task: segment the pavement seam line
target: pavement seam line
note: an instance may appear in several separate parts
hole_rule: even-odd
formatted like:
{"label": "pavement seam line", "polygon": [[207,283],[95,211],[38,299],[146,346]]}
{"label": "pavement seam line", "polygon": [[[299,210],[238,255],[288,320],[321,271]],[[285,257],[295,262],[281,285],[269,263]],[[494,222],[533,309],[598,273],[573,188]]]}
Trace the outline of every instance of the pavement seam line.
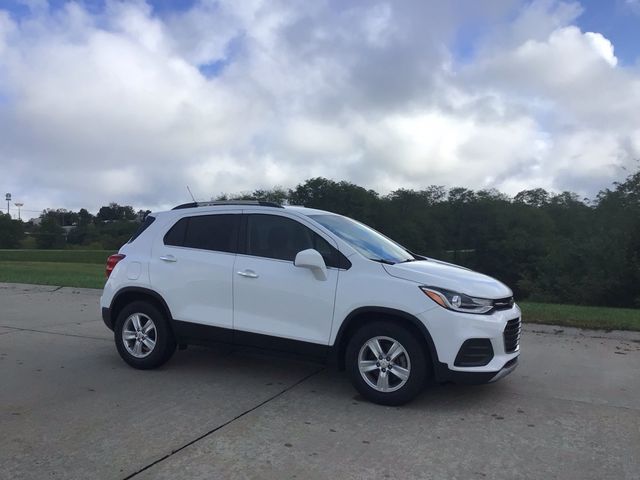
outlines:
{"label": "pavement seam line", "polygon": [[239,419],[256,410],[275,399],[286,393],[310,378],[325,370],[324,367],[305,376],[288,387],[280,391],[261,402],[211,430],[201,435],[149,464],[129,475],[123,478],[123,480],[128,480],[134,477],[169,458],[175,454],[183,450],[223,428],[229,425]]}
{"label": "pavement seam line", "polygon": [[87,339],[99,340],[104,341],[111,341],[111,339],[107,339],[98,337],[93,337],[80,335],[57,332],[45,331],[33,329],[29,329],[4,325],[0,325],[0,328],[5,328],[10,329],[14,331],[23,331],[39,333],[57,335],[72,337]]}
{"label": "pavement seam line", "polygon": [[[50,294],[54,292],[52,289],[52,291],[46,290],[48,291],[36,291],[18,292],[14,292],[9,295],[12,297],[22,296],[33,295],[46,295]],[[0,293],[4,293],[1,289]],[[9,298],[8,294],[5,298]]]}
{"label": "pavement seam line", "polygon": [[[56,292],[65,287],[61,286],[43,286],[41,287],[54,288],[51,290],[24,290],[15,292],[10,289],[2,288],[0,286],[0,293],[7,293],[12,296],[23,295],[49,294]],[[68,288],[73,288],[72,286]]]}

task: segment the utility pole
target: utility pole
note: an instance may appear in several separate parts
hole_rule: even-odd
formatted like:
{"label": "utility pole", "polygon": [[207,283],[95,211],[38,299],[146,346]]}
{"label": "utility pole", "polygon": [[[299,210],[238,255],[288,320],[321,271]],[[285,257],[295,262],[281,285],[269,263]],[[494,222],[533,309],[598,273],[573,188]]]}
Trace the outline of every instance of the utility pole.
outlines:
{"label": "utility pole", "polygon": [[11,193],[6,193],[5,198],[7,202],[7,213],[9,216],[10,212],[10,204],[12,197]]}
{"label": "utility pole", "polygon": [[18,208],[18,219],[21,220],[21,216],[20,212],[21,207],[25,205],[21,202],[17,202],[13,204]]}

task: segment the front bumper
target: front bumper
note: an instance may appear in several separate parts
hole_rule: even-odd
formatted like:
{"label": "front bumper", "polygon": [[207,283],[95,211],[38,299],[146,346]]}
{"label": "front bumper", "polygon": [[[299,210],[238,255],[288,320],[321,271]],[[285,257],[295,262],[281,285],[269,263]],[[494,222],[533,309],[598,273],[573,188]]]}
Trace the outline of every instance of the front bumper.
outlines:
{"label": "front bumper", "polygon": [[518,356],[508,362],[494,377],[489,380],[489,383],[495,382],[508,375],[513,372],[516,368],[518,364]]}
{"label": "front bumper", "polygon": [[436,366],[435,373],[436,381],[440,383],[452,383],[470,385],[477,385],[495,382],[513,372],[518,364],[518,358],[517,356],[506,363],[500,370],[491,372],[477,371],[470,371],[472,369],[467,369],[468,371],[452,370],[448,368],[443,363]]}
{"label": "front bumper", "polygon": [[[516,368],[520,351],[519,343],[515,350],[506,346],[505,331],[508,322],[520,318],[521,312],[516,304],[511,309],[493,312],[489,315],[477,315],[454,312],[441,308],[431,309],[419,315],[420,319],[425,325],[432,338],[437,359],[434,359],[435,380],[442,383],[449,382],[468,384],[479,384],[497,381],[510,373]],[[464,344],[471,339],[485,344],[484,352],[489,351],[491,357],[485,357],[475,364],[460,362],[459,354]]]}

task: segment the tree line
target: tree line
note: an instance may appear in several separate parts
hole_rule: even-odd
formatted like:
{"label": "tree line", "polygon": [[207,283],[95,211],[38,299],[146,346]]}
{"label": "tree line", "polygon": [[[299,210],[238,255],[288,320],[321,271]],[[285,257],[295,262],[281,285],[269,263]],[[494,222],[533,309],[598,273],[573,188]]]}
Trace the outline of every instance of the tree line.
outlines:
{"label": "tree line", "polygon": [[[525,190],[512,197],[493,189],[476,191],[460,187],[447,189],[441,186],[430,186],[422,190],[399,189],[384,195],[346,181],[339,182],[324,178],[312,178],[290,189],[281,188],[218,196],[218,200],[241,199],[260,199],[333,211],[359,220],[386,234],[414,252],[462,265],[498,278],[512,288],[518,299],[602,306],[640,307],[640,170],[625,180],[599,192],[595,199],[582,199],[572,192],[552,193],[540,188]],[[32,233],[39,248],[57,248],[65,244],[117,248],[124,243],[147,213],[112,203],[93,216],[83,209],[78,212],[47,210],[40,217],[40,224],[23,233]],[[0,231],[7,232],[18,223],[5,217],[0,220]],[[60,228],[75,221],[76,227],[63,237]],[[0,246],[7,248],[6,234],[0,233]]]}
{"label": "tree line", "polygon": [[36,221],[23,222],[11,219],[10,215],[0,214],[0,248],[25,248],[58,249],[72,247],[112,250],[116,250],[129,239],[140,223],[150,212],[146,210],[134,211],[132,206],[123,206],[111,202],[109,205],[101,207],[95,216],[83,208],[76,212],[63,209],[46,209],[41,213]]}

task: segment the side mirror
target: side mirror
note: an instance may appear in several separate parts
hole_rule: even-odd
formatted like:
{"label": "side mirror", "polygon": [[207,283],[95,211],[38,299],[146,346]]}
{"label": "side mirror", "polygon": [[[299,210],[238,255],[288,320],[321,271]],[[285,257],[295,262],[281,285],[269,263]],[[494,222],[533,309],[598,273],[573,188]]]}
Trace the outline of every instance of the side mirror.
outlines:
{"label": "side mirror", "polygon": [[322,256],[316,249],[308,249],[299,252],[295,257],[294,264],[297,267],[309,268],[314,274],[318,280],[326,280],[327,276],[326,271],[327,270],[326,265]]}

